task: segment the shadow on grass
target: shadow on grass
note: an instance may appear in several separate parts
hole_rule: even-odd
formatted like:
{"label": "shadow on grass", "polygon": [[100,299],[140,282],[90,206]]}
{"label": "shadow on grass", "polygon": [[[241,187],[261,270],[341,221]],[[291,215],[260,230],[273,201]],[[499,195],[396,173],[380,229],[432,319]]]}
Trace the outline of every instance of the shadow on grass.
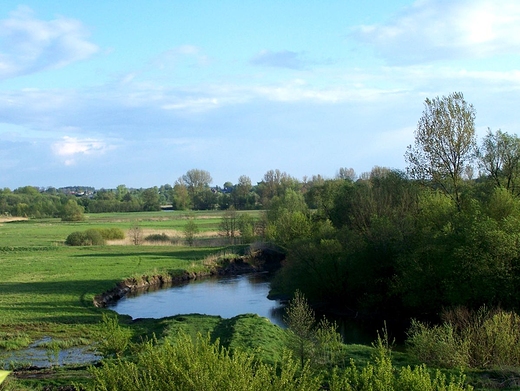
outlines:
{"label": "shadow on grass", "polygon": [[12,282],[0,283],[0,311],[2,318],[0,322],[10,319],[10,323],[17,320],[54,322],[65,323],[81,323],[86,322],[90,323],[99,321],[101,309],[96,308],[88,296],[93,296],[115,286],[116,280],[86,280],[35,282],[24,282],[16,283]]}
{"label": "shadow on grass", "polygon": [[119,252],[104,252],[85,254],[81,254],[71,255],[75,258],[98,258],[105,257],[103,258],[112,257],[140,257],[138,256],[156,258],[172,258],[189,261],[199,260],[205,257],[220,251],[222,249],[218,248],[216,249],[190,249],[178,251],[137,251],[131,252],[127,251]]}

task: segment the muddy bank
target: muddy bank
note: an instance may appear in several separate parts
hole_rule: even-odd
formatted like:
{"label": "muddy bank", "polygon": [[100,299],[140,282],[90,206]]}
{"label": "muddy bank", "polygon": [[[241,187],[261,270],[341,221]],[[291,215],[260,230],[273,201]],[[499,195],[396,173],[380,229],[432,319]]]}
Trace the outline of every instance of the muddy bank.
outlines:
{"label": "muddy bank", "polygon": [[223,258],[203,271],[196,272],[182,271],[177,271],[173,274],[145,276],[138,278],[129,278],[117,284],[114,288],[94,297],[93,303],[97,307],[105,307],[110,304],[114,303],[131,292],[153,288],[158,288],[168,285],[174,285],[201,278],[222,275],[234,275],[257,272],[272,271],[280,267],[284,254],[270,248],[261,248],[248,251],[248,254],[237,258]]}

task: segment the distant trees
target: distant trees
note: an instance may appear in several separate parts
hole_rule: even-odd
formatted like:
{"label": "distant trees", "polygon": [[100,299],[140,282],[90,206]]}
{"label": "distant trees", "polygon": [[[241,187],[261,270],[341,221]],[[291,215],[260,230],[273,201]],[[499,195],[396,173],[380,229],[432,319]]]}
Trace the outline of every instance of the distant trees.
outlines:
{"label": "distant trees", "polygon": [[191,208],[192,204],[190,196],[188,192],[188,188],[181,176],[175,183],[173,187],[173,196],[172,205],[174,209],[179,210],[186,210]]}
{"label": "distant trees", "polygon": [[338,170],[336,177],[338,179],[348,180],[347,179],[352,181],[356,180],[357,176],[353,168],[347,168],[343,167]]}

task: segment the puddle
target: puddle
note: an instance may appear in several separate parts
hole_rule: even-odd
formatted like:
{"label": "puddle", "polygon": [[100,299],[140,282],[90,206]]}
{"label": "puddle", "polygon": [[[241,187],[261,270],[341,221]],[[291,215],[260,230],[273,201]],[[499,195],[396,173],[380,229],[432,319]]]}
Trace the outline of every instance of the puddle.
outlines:
{"label": "puddle", "polygon": [[67,348],[61,348],[56,351],[40,345],[53,341],[50,337],[45,337],[32,344],[27,348],[21,350],[11,351],[5,351],[0,353],[0,359],[3,363],[3,369],[8,369],[34,366],[44,368],[55,366],[74,365],[81,365],[94,363],[101,360],[102,356],[98,354],[89,346],[83,346]]}

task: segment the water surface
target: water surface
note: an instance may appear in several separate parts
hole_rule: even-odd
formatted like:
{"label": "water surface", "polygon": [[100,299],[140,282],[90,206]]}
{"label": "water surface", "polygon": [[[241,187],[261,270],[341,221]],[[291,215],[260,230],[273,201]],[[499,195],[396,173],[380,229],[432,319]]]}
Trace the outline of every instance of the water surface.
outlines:
{"label": "water surface", "polygon": [[128,295],[109,307],[120,314],[129,315],[134,319],[139,318],[160,318],[182,314],[188,314],[195,313],[220,316],[224,318],[231,318],[238,315],[248,313],[254,313],[267,318],[273,323],[283,327],[283,306],[278,302],[267,299],[270,287],[267,274],[247,274],[249,275],[229,276],[196,280],[180,285],[136,295]]}

